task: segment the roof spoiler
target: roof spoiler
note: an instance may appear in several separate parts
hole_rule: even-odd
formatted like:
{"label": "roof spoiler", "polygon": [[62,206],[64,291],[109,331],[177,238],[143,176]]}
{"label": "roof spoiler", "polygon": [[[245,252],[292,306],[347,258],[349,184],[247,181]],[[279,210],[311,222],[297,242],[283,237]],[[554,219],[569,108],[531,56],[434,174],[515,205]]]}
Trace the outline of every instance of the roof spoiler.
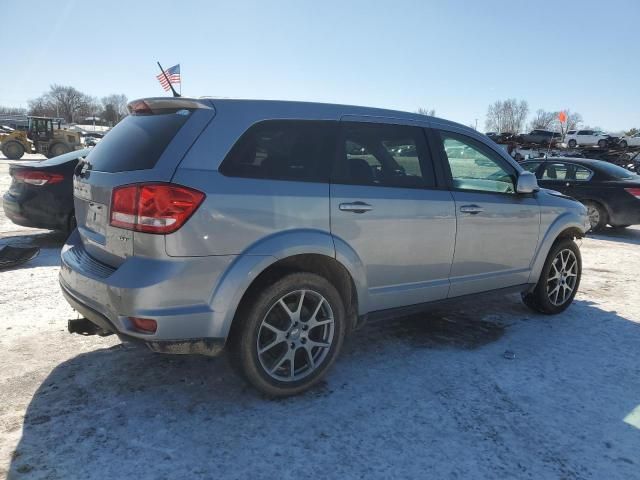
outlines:
{"label": "roof spoiler", "polygon": [[154,97],[134,100],[127,105],[127,109],[131,115],[150,115],[172,113],[182,110],[207,109],[213,109],[204,101],[179,97]]}

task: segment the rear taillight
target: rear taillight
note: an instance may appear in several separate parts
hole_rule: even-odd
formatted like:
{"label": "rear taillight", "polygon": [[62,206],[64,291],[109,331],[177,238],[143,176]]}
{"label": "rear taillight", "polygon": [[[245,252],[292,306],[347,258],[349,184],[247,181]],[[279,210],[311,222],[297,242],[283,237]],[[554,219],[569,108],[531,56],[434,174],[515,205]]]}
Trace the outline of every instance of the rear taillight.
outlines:
{"label": "rear taillight", "polygon": [[205,197],[203,193],[193,189],[177,185],[159,183],[157,184],[141,184],[118,187],[113,190],[111,203],[110,224],[116,227],[148,233],[161,234],[166,234],[174,232],[180,228],[196,210]]}
{"label": "rear taillight", "polygon": [[64,180],[64,175],[42,171],[35,171],[23,170],[13,173],[13,178],[20,182],[32,185],[40,186],[59,183]]}
{"label": "rear taillight", "polygon": [[625,188],[626,191],[638,199],[640,199],[640,188]]}

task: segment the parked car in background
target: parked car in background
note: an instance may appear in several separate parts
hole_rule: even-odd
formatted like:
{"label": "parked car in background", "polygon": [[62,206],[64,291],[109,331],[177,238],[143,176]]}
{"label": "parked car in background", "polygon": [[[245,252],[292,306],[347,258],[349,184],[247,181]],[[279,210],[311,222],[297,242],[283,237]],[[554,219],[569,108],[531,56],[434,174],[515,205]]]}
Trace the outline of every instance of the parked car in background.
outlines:
{"label": "parked car in background", "polygon": [[494,133],[496,132],[488,132],[486,135],[492,140],[497,143],[502,144],[517,140],[516,139],[518,136],[510,132]]}
{"label": "parked car in background", "polygon": [[361,107],[295,102],[218,99],[154,98],[131,102],[129,115],[113,128],[76,169],[74,187],[78,226],[61,251],[60,284],[65,298],[86,318],[69,323],[69,332],[112,333],[145,343],[156,352],[216,355],[225,348],[250,384],[271,396],[298,394],[320,380],[336,359],[345,336],[368,318],[392,317],[425,308],[430,302],[487,292],[517,291],[531,309],[549,314],[561,312],[571,304],[581,279],[580,251],[572,238],[583,236],[588,224],[585,207],[571,198],[539,190],[534,175],[523,170],[503,149],[469,127],[422,115]]}
{"label": "parked car in background", "polygon": [[590,130],[571,130],[566,133],[564,143],[570,148],[574,148],[578,146],[597,146],[601,148],[605,148],[615,142],[616,139],[610,135],[600,131]]}
{"label": "parked car in background", "polygon": [[73,173],[78,161],[86,157],[91,149],[84,149],[75,151],[43,161],[25,161],[10,165],[9,173],[12,178],[12,182],[8,191],[3,197],[3,207],[6,216],[16,224],[29,227],[59,230],[69,233],[75,228],[76,222],[74,212],[73,189]]}
{"label": "parked car in background", "polygon": [[541,187],[552,189],[580,200],[587,208],[592,231],[600,231],[608,224],[614,227],[621,228],[640,223],[640,176],[626,169],[604,161],[579,158],[557,158],[537,159],[520,163],[523,168],[535,174]]}
{"label": "parked car in background", "polygon": [[562,142],[562,135],[559,133],[541,129],[535,129],[529,133],[520,135],[519,140],[523,143],[529,143],[547,146],[556,144]]}
{"label": "parked car in background", "polygon": [[623,148],[632,147],[636,147],[640,146],[640,133],[638,133],[632,136],[623,136],[619,141],[619,146]]}

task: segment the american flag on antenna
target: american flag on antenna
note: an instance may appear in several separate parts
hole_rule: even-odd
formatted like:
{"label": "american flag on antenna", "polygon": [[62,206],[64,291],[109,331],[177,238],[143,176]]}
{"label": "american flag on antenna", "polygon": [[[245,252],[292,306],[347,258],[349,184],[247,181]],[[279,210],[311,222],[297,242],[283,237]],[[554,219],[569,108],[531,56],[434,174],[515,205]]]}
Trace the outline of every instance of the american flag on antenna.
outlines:
{"label": "american flag on antenna", "polygon": [[[161,73],[156,76],[162,87],[166,91],[170,90],[170,84],[176,85],[181,83],[180,72],[180,66],[181,65],[177,64],[165,70],[166,76],[162,73]],[[169,82],[167,82],[168,78]]]}

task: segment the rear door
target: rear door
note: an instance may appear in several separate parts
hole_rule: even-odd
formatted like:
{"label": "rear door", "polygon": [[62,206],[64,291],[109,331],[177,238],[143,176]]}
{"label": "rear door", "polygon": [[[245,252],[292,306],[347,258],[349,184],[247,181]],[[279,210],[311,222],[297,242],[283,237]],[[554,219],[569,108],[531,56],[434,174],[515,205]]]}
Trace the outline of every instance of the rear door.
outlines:
{"label": "rear door", "polygon": [[345,121],[341,125],[341,132],[338,159],[331,186],[331,229],[338,250],[353,249],[365,267],[369,296],[369,309],[373,311],[409,305],[446,298],[449,287],[448,280],[455,240],[455,210],[451,193],[445,189],[437,188],[432,159],[427,148],[424,132],[421,128],[412,126]]}
{"label": "rear door", "polygon": [[134,253],[134,231],[109,226],[109,211],[113,187],[134,183],[155,181],[166,182],[170,181],[178,163],[214,115],[214,111],[208,104],[180,99],[162,99],[155,101],[134,102],[130,106],[133,112],[112,129],[104,138],[76,168],[74,175],[74,199],[77,225],[82,242],[87,252],[95,258],[110,265],[117,266]]}
{"label": "rear door", "polygon": [[[515,193],[517,169],[486,144],[461,133],[441,129],[434,132],[434,140],[447,167],[456,208],[457,228],[455,250],[450,279],[451,284],[449,297],[464,295],[527,283],[533,256],[537,247],[540,224],[540,209],[534,193],[523,195]],[[466,147],[467,154],[462,158],[458,153],[461,147]]]}

